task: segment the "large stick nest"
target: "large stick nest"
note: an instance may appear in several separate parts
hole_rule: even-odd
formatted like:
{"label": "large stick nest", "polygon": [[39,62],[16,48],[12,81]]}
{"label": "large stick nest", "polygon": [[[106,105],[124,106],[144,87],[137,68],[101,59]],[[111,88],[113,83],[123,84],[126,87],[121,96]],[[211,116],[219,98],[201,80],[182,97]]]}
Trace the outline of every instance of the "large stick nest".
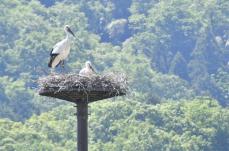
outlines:
{"label": "large stick nest", "polygon": [[54,97],[63,99],[74,102],[77,101],[74,99],[81,99],[85,100],[85,97],[90,102],[102,99],[121,95],[125,95],[127,91],[127,79],[125,75],[123,74],[118,73],[118,74],[113,73],[109,73],[101,75],[97,75],[88,77],[80,76],[77,74],[72,73],[70,74],[57,74],[51,75],[44,77],[39,78],[38,83],[40,88],[39,92],[41,96],[42,95]]}

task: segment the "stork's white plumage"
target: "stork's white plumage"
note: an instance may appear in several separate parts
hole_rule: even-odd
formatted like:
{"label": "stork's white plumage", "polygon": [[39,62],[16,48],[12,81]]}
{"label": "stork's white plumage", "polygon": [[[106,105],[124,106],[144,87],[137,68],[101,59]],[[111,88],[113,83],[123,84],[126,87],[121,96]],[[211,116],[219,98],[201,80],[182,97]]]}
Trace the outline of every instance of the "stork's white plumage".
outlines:
{"label": "stork's white plumage", "polygon": [[85,67],[84,68],[80,70],[79,74],[80,76],[84,76],[89,77],[95,75],[96,73],[92,66],[90,61],[88,61],[85,63]]}
{"label": "stork's white plumage", "polygon": [[68,56],[70,52],[70,34],[74,36],[75,37],[74,33],[73,33],[68,25],[67,24],[64,28],[64,30],[66,34],[66,38],[56,44],[53,48],[50,53],[50,60],[48,64],[48,67],[54,68],[60,64],[64,65],[64,61]]}

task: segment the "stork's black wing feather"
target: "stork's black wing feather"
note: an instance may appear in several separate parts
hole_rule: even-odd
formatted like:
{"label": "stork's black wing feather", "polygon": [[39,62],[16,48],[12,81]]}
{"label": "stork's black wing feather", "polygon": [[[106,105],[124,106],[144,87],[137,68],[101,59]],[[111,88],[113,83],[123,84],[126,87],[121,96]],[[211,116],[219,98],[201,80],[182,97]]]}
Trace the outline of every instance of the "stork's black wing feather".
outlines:
{"label": "stork's black wing feather", "polygon": [[50,52],[50,56],[52,56],[53,48],[52,48]]}
{"label": "stork's black wing feather", "polygon": [[48,64],[48,67],[51,67],[52,66],[52,62],[53,62],[57,55],[60,55],[58,54],[52,54],[53,48],[50,53],[50,60]]}

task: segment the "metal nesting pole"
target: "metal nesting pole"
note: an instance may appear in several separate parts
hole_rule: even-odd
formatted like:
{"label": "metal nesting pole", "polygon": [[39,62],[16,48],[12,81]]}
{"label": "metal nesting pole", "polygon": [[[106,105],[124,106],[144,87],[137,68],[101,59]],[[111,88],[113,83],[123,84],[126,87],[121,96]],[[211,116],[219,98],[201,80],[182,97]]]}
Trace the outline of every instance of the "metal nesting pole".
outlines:
{"label": "metal nesting pole", "polygon": [[[77,112],[77,145],[78,151],[88,151],[88,105],[89,103],[117,96],[121,96],[126,94],[126,89],[121,89],[118,85],[114,88],[104,87],[104,85],[109,85],[107,86],[114,84],[114,82],[111,82],[109,77],[108,79],[104,81],[104,77],[100,77],[98,76],[94,81],[90,81],[93,83],[88,84],[88,80],[90,80],[91,79],[81,77],[77,75],[73,75],[69,74],[70,75],[51,75],[47,77],[43,78],[44,81],[39,91],[39,95],[57,98],[67,101],[72,102],[76,104]],[[71,86],[77,81],[79,81],[79,85]],[[69,88],[69,89],[61,89],[62,87]],[[122,82],[120,83],[125,83],[125,80]],[[69,82],[70,84],[70,89],[69,87]],[[65,81],[67,80],[68,82]]]}
{"label": "metal nesting pole", "polygon": [[88,103],[86,102],[81,101],[77,103],[77,141],[78,151],[88,151]]}

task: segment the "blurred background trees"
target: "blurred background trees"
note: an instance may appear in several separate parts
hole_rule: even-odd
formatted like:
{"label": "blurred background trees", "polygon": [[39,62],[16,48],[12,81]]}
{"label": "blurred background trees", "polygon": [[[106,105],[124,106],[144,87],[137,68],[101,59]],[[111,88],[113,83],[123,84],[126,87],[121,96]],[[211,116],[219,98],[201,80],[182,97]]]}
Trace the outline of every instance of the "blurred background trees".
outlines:
{"label": "blurred background trees", "polygon": [[63,28],[65,24],[69,24],[79,40],[73,40],[71,54],[67,62],[67,72],[78,72],[86,60],[90,60],[99,72],[118,71],[127,74],[129,81],[130,93],[124,98],[108,101],[99,102],[92,105],[90,121],[90,150],[133,150],[174,150],[185,151],[189,150],[224,151],[228,150],[229,142],[228,110],[229,100],[229,9],[229,2],[225,0],[208,0],[204,1],[188,0],[114,0],[110,1],[106,0],[67,0],[2,0],[0,4],[0,116],[0,150],[54,150],[75,150],[76,143],[74,110],[69,103],[40,97],[36,94],[36,79],[49,73],[47,64],[51,47],[64,36]]}

